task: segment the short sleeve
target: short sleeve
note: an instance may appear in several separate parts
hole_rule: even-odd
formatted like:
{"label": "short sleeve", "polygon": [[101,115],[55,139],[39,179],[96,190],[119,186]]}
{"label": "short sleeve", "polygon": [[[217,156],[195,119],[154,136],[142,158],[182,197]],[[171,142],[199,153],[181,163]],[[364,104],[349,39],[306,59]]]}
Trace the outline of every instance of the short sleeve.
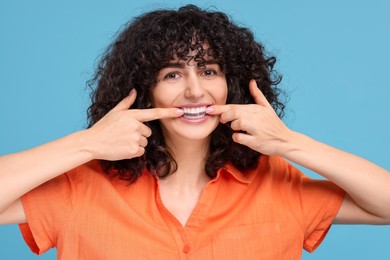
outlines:
{"label": "short sleeve", "polygon": [[21,199],[26,216],[27,222],[19,225],[22,234],[25,241],[32,251],[37,254],[41,254],[45,252],[56,245],[57,235],[68,219],[72,211],[72,203],[74,195],[74,184],[70,175],[68,174],[63,174],[41,185],[24,195]]}
{"label": "short sleeve", "polygon": [[313,252],[322,242],[330,228],[334,219],[338,212],[345,196],[345,192],[335,184],[327,180],[312,179],[306,176],[291,164],[280,158],[278,159],[283,161],[279,164],[283,166],[286,174],[285,177],[288,183],[285,196],[288,197],[289,204],[291,202],[290,209],[297,218],[301,225],[304,235],[303,248],[309,252]]}
{"label": "short sleeve", "polygon": [[[303,225],[305,233],[304,249],[311,253],[321,244],[332,224],[334,219],[337,215],[345,196],[345,192],[332,182],[323,180],[314,180],[304,176],[302,179],[302,188],[301,193],[303,205]],[[313,189],[316,189],[316,192],[309,192]]]}

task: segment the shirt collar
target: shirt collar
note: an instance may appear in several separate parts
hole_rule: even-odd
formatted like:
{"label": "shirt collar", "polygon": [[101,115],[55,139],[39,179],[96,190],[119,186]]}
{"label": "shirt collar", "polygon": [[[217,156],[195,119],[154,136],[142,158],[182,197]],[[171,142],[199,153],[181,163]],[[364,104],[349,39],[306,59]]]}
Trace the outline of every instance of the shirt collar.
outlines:
{"label": "shirt collar", "polygon": [[239,182],[243,183],[244,184],[249,184],[255,179],[257,175],[262,173],[265,169],[263,168],[268,166],[265,165],[268,165],[269,156],[263,155],[261,155],[255,167],[241,171],[239,170],[229,162],[224,165],[217,173],[217,180],[220,176],[221,175],[226,174],[230,175]]}
{"label": "shirt collar", "polygon": [[250,174],[248,171],[242,172],[235,167],[230,163],[228,163],[218,171],[217,175],[217,179],[220,178],[220,175],[226,174],[230,175],[239,182],[243,183],[244,184],[250,184],[253,178],[251,178],[253,174]]}

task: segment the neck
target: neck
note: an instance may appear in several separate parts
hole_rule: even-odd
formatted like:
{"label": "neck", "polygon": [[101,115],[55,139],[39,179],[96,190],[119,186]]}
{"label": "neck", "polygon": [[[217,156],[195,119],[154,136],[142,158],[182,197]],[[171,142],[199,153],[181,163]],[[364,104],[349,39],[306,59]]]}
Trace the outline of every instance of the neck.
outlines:
{"label": "neck", "polygon": [[172,142],[171,140],[167,140],[167,145],[175,160],[177,164],[177,171],[166,178],[162,181],[168,184],[190,189],[202,187],[209,181],[209,177],[206,174],[205,169],[205,165],[207,158],[209,147],[209,140],[196,141],[188,140],[183,141],[179,142]]}

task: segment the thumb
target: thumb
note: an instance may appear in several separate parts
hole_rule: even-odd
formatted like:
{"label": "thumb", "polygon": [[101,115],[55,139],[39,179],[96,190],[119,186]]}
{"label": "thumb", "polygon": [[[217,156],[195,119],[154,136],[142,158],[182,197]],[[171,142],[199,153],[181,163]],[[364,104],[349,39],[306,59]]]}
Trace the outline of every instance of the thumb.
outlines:
{"label": "thumb", "polygon": [[134,102],[136,98],[137,94],[135,88],[133,88],[130,92],[128,96],[127,96],[118,103],[110,112],[121,111],[121,110],[125,110],[129,109]]}
{"label": "thumb", "polygon": [[269,103],[266,98],[258,87],[256,81],[252,79],[249,83],[249,87],[250,91],[251,94],[254,99],[255,103],[263,106],[272,108],[272,107]]}

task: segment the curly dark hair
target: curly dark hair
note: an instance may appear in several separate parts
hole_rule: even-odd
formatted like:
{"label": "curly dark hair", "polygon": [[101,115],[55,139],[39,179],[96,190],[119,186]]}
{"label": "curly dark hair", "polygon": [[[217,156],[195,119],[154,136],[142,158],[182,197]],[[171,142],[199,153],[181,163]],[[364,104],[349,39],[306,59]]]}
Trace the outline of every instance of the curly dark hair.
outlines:
{"label": "curly dark hair", "polygon": [[[248,89],[249,80],[254,79],[262,92],[281,118],[283,114],[284,106],[279,97],[282,92],[277,86],[281,78],[273,69],[276,61],[275,57],[266,55],[263,45],[257,42],[250,30],[234,24],[226,14],[218,11],[203,10],[193,5],[188,5],[175,10],[159,10],[146,13],[136,18],[126,25],[103,55],[98,65],[95,75],[88,83],[91,87],[97,86],[91,95],[92,103],[88,110],[89,128],[98,121],[134,88],[137,90],[137,98],[132,108],[145,109],[150,102],[150,90],[155,85],[158,72],[172,59],[188,60],[193,59],[201,66],[205,63],[204,55],[217,61],[226,76],[228,88],[227,104],[246,104],[255,103]],[[112,176],[118,176],[122,179],[132,182],[136,181],[145,167],[155,176],[161,178],[165,177],[177,170],[177,164],[166,146],[162,131],[158,120],[145,123],[152,129],[152,135],[148,140],[148,144],[142,157],[117,161],[101,161],[106,173]],[[232,163],[236,168],[243,170],[256,166],[260,154],[245,146],[235,143],[232,139],[233,130],[227,125],[220,123],[212,134],[208,157],[205,167],[205,171],[209,177],[214,178],[218,169],[228,162]],[[193,57],[187,55],[195,50],[197,54]],[[209,47],[204,50],[205,42]]]}

